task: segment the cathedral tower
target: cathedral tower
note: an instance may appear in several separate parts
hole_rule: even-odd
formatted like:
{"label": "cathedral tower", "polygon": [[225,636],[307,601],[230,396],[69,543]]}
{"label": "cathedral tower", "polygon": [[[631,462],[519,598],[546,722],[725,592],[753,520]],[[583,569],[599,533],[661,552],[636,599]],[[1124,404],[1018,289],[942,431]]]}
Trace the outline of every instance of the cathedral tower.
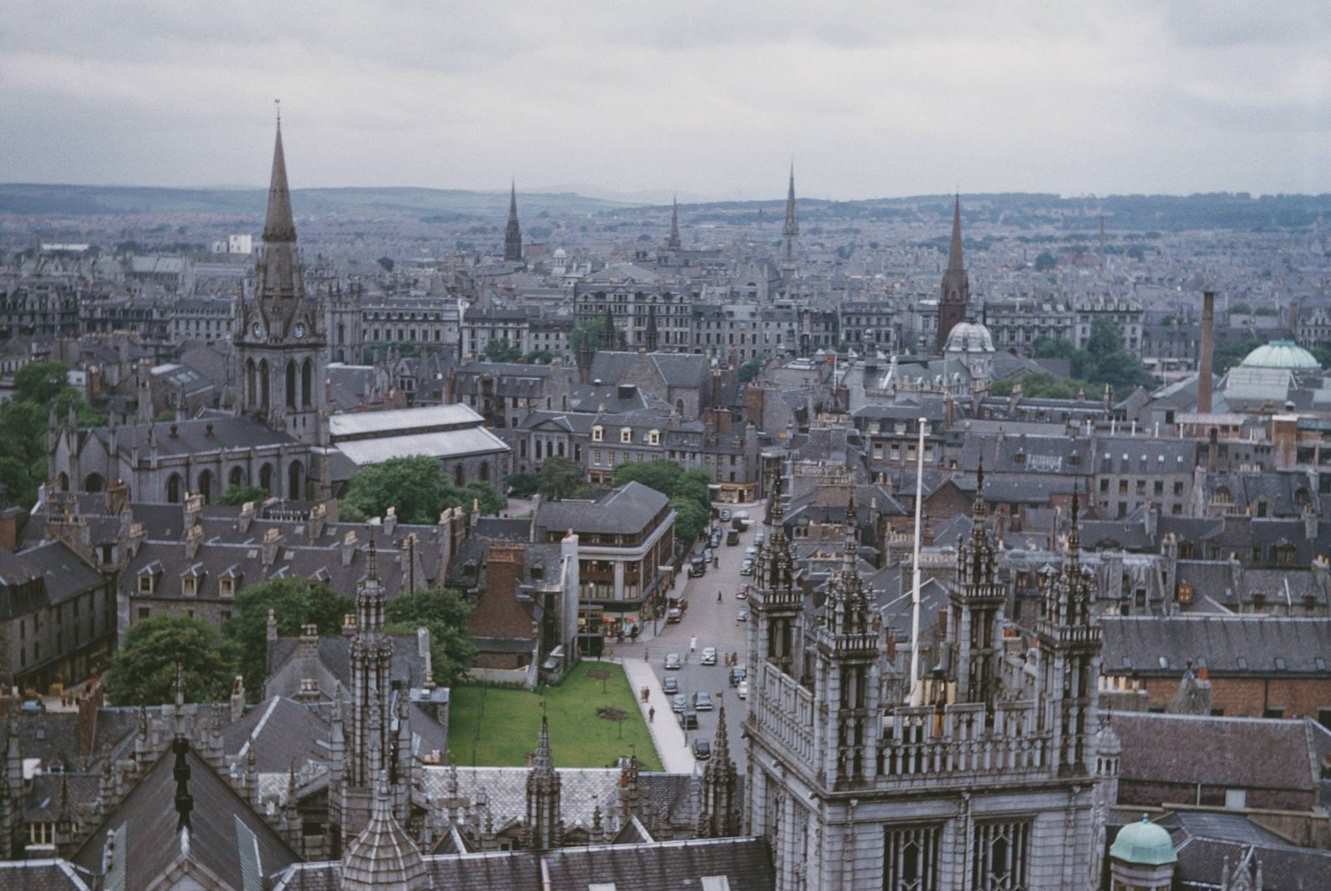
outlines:
{"label": "cathedral tower", "polygon": [[954,202],[954,215],[947,267],[943,275],[938,310],[938,326],[936,340],[936,351],[942,353],[952,328],[965,320],[970,297],[969,279],[964,264],[961,228],[959,194]]}
{"label": "cathedral tower", "polygon": [[522,262],[523,256],[522,238],[517,211],[515,182],[511,183],[510,203],[505,234],[505,240],[504,257],[505,261],[518,263]]}
{"label": "cathedral tower", "polygon": [[966,703],[992,703],[997,686],[997,665],[1001,642],[998,621],[1005,599],[1005,588],[996,576],[996,554],[987,526],[987,512],[983,496],[983,464],[977,471],[977,488],[972,515],[971,536],[958,548],[958,586],[951,591],[947,631],[956,677],[956,701]]}
{"label": "cathedral tower", "polygon": [[793,278],[796,268],[797,239],[800,234],[796,209],[796,200],[793,167],[792,162],[790,170],[783,229],[783,247],[782,270],[784,276],[788,279]]}
{"label": "cathedral tower", "polygon": [[736,797],[737,773],[735,765],[730,756],[724,704],[721,704],[718,715],[718,725],[714,740],[712,756],[703,771],[702,788],[702,803],[699,814],[698,837],[711,838],[735,836],[739,834],[739,815]]}
{"label": "cathedral tower", "polygon": [[[250,299],[241,301],[238,324],[234,338],[240,370],[242,413],[259,416],[272,428],[284,431],[306,444],[319,444],[326,410],[325,385],[325,315],[316,298],[307,297],[293,216],[279,119],[276,133],[266,217],[256,268],[255,292]],[[309,470],[293,463],[290,484],[286,493],[291,498],[309,497],[305,477]]]}

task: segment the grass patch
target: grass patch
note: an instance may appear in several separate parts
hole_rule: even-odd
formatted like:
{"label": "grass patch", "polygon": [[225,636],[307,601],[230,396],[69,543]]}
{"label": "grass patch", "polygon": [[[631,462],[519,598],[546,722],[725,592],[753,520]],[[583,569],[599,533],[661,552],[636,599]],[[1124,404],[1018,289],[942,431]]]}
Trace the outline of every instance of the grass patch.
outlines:
{"label": "grass patch", "polygon": [[[584,661],[577,665],[561,685],[546,687],[540,694],[521,690],[466,686],[452,687],[449,720],[449,753],[455,764],[467,766],[525,766],[527,754],[535,749],[539,732],[542,697],[550,725],[551,747],[556,767],[580,768],[613,766],[617,758],[636,752],[644,770],[660,771],[662,766],[623,670],[618,664]],[[622,723],[602,718],[599,714],[618,709],[626,716]],[[666,721],[674,718],[665,703],[656,703],[659,717]],[[609,676],[604,682],[587,674],[601,669]]]}

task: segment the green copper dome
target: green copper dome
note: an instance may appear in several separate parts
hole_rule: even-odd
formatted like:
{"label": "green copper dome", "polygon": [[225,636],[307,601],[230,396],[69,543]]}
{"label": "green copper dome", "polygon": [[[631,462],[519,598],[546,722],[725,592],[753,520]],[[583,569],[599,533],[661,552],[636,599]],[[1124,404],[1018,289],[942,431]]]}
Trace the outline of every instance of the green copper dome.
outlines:
{"label": "green copper dome", "polygon": [[1169,833],[1164,828],[1149,821],[1146,815],[1143,815],[1140,822],[1125,825],[1117,834],[1110,850],[1110,856],[1124,862],[1139,865],[1160,865],[1177,862],[1176,852]]}
{"label": "green copper dome", "polygon": [[1321,367],[1312,354],[1292,341],[1286,340],[1277,340],[1256,348],[1243,359],[1241,365],[1245,367],[1285,369],[1317,369]]}

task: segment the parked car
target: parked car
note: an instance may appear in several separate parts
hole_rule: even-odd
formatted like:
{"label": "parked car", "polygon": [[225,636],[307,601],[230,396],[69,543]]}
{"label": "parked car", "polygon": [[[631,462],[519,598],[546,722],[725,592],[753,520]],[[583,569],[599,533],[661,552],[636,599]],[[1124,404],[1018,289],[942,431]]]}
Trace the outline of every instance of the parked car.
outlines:
{"label": "parked car", "polygon": [[746,678],[737,687],[737,696],[742,700],[746,700],[748,694],[749,684]]}
{"label": "parked car", "polygon": [[749,609],[743,609],[738,611],[736,618],[736,622],[747,622],[749,618]]}
{"label": "parked car", "polygon": [[698,727],[698,718],[696,710],[690,709],[686,709],[679,713],[679,722],[683,730],[696,730]]}
{"label": "parked car", "polygon": [[727,522],[731,520],[732,516],[732,512],[727,508],[722,508],[719,512],[719,519],[723,522]]}
{"label": "parked car", "polygon": [[740,573],[741,576],[752,576],[753,572],[754,562],[751,558],[746,558],[741,566]]}
{"label": "parked car", "polygon": [[745,548],[745,553],[747,557],[754,559],[757,557],[759,550],[756,545],[751,545]]}
{"label": "parked car", "polygon": [[710,547],[714,550],[719,548],[722,544],[723,540],[723,536],[720,530],[716,530],[711,533],[710,538]]}
{"label": "parked car", "polygon": [[755,545],[761,546],[765,543],[766,539],[766,534],[764,530],[759,530],[755,537],[754,541]]}
{"label": "parked car", "polygon": [[739,544],[739,535],[738,531],[732,529],[727,533],[726,540],[726,544],[729,546],[734,546]]}
{"label": "parked car", "polygon": [[671,702],[672,711],[678,714],[682,714],[688,708],[688,697],[681,693],[672,697]]}
{"label": "parked car", "polygon": [[709,692],[705,691],[697,691],[693,693],[693,708],[698,711],[707,711],[713,709],[713,701]]}
{"label": "parked car", "polygon": [[695,738],[692,743],[692,752],[695,759],[701,761],[711,760],[711,749],[710,744],[707,740],[699,738]]}
{"label": "parked car", "polygon": [[662,682],[663,692],[671,695],[679,693],[679,686],[678,679],[673,676],[667,676]]}
{"label": "parked car", "polygon": [[717,662],[717,649],[714,647],[705,647],[702,651],[701,664],[705,666],[714,666]]}
{"label": "parked car", "polygon": [[736,591],[736,598],[739,600],[745,600],[748,598],[748,594],[747,587],[742,587]]}
{"label": "parked car", "polygon": [[676,607],[667,609],[666,620],[668,624],[679,623],[682,619],[683,611]]}
{"label": "parked car", "polygon": [[681,655],[677,653],[668,653],[665,658],[664,668],[667,670],[679,670],[682,665]]}
{"label": "parked car", "polygon": [[708,561],[702,557],[695,557],[691,559],[687,574],[688,578],[699,578],[705,575]]}
{"label": "parked car", "polygon": [[747,678],[747,670],[745,666],[736,666],[731,669],[729,678],[730,686],[735,687]]}

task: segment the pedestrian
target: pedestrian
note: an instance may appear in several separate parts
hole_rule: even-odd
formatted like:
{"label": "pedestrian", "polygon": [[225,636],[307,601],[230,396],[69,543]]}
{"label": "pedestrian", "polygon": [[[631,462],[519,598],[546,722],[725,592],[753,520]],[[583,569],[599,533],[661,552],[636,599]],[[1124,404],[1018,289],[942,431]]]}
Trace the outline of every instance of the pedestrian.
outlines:
{"label": "pedestrian", "polygon": [[655,711],[654,706],[649,709],[649,723],[654,723],[654,719]]}
{"label": "pedestrian", "polygon": [[692,636],[690,639],[689,649],[691,654],[696,652],[697,644],[697,640],[696,636]]}
{"label": "pedestrian", "polygon": [[722,591],[718,590],[717,595],[717,602],[720,603],[723,601],[723,596]]}

